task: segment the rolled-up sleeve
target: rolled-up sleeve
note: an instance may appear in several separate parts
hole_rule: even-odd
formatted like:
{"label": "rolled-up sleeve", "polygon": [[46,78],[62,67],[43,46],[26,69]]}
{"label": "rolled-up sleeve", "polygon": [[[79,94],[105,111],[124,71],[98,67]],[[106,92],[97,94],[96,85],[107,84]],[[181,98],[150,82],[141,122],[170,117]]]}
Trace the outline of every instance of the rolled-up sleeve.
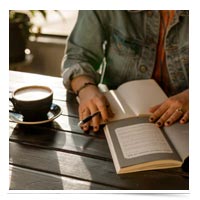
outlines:
{"label": "rolled-up sleeve", "polygon": [[101,65],[104,54],[103,51],[103,43],[105,40],[105,34],[103,25],[98,12],[104,12],[102,11],[79,11],[78,19],[72,32],[68,39],[66,47],[65,54],[62,61],[62,70],[63,82],[65,86],[68,90],[71,90],[71,80],[81,75],[86,75],[93,79],[97,84],[100,79],[100,75],[97,71]]}

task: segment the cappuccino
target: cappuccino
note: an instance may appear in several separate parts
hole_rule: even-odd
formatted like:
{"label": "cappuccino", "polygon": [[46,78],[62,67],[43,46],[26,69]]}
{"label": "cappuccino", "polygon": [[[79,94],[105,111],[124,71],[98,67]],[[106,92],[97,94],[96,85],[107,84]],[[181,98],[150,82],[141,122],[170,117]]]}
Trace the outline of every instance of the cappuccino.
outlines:
{"label": "cappuccino", "polygon": [[48,88],[36,87],[33,87],[29,88],[24,88],[17,91],[16,92],[14,95],[16,99],[26,101],[33,101],[46,98],[47,97],[51,94],[51,92]]}

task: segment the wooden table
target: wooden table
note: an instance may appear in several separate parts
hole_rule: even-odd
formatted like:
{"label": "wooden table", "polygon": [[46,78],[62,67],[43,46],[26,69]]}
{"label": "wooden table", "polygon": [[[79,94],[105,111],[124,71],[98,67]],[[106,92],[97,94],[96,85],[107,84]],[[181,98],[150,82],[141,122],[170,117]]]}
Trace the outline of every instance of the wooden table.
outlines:
{"label": "wooden table", "polygon": [[[9,91],[11,93],[15,89],[21,86],[35,84],[46,85],[52,88],[54,92],[54,102],[62,108],[62,115],[50,123],[35,125],[20,125],[10,121],[9,125],[10,139],[9,149],[10,156],[9,160],[10,164],[10,189],[13,190],[85,190],[119,190],[123,189],[136,190],[189,190],[189,175],[180,168],[164,170],[157,170],[119,175],[116,174],[106,139],[102,129],[96,135],[92,131],[86,134],[77,126],[78,120],[77,105],[75,98],[72,94],[67,93],[62,83],[62,78],[18,72],[10,71],[10,76]],[[9,108],[12,109],[12,103]]]}

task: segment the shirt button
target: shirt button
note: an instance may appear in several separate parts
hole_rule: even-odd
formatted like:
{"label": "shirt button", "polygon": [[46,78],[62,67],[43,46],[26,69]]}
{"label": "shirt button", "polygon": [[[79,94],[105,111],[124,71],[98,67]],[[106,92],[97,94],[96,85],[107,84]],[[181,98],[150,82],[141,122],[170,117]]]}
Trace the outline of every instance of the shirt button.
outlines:
{"label": "shirt button", "polygon": [[148,12],[147,10],[147,15],[148,17],[152,17],[153,13],[153,11],[149,10]]}
{"label": "shirt button", "polygon": [[147,67],[145,65],[141,65],[140,68],[140,72],[145,73],[147,71]]}

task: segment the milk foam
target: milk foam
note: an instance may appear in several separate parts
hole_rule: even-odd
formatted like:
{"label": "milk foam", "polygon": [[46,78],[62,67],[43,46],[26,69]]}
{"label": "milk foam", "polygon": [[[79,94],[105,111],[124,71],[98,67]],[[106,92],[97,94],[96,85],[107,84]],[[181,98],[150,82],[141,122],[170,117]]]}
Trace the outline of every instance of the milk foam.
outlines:
{"label": "milk foam", "polygon": [[20,90],[15,93],[15,98],[19,100],[30,101],[46,98],[48,95],[49,97],[50,91],[47,90],[42,88],[25,88],[27,89]]}

